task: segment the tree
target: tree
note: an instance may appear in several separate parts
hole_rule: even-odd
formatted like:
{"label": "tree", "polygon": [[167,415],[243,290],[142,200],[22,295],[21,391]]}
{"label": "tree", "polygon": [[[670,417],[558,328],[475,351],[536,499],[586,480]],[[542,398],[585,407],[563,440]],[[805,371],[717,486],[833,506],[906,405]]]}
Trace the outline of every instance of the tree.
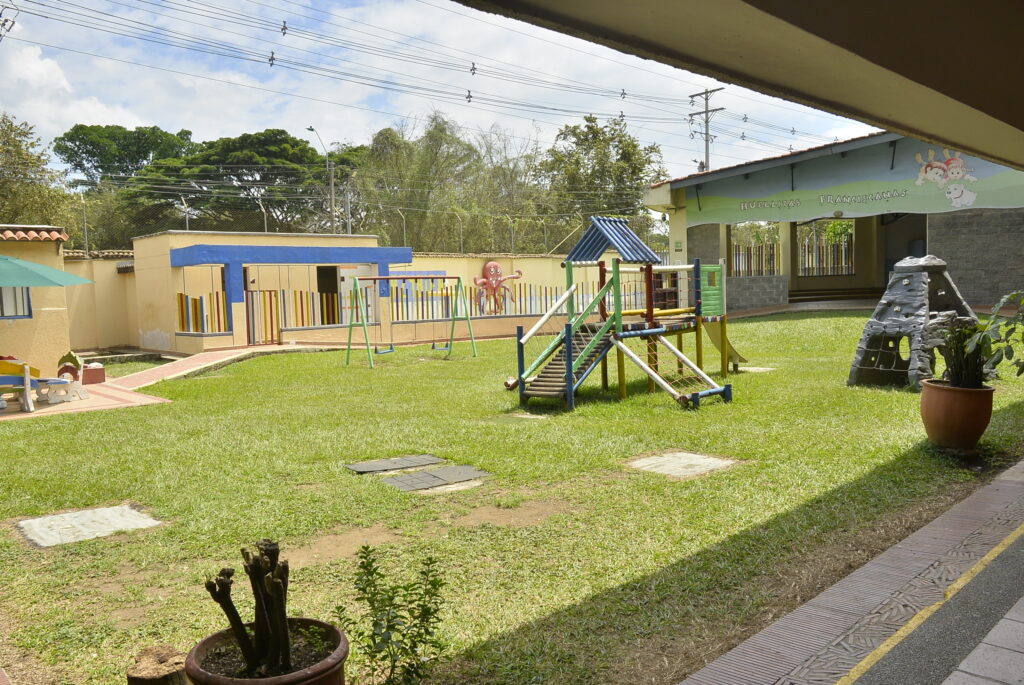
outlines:
{"label": "tree", "polygon": [[26,123],[20,123],[5,112],[0,117],[0,223],[23,224],[43,224],[72,228],[76,225],[73,218],[73,196],[65,190],[61,173],[47,168],[50,158],[34,133],[34,127]]}
{"label": "tree", "polygon": [[179,158],[197,152],[201,146],[191,140],[191,131],[183,130],[174,135],[155,126],[135,128],[131,130],[119,125],[88,125],[78,124],[54,140],[54,153],[75,171],[84,175],[91,184],[99,183],[101,179],[119,175],[132,176],[155,159]]}
{"label": "tree", "polygon": [[147,166],[128,182],[126,194],[135,206],[155,206],[179,212],[188,212],[193,230],[264,230],[278,230],[319,232],[329,228],[326,193],[326,165],[323,157],[304,140],[296,138],[281,129],[268,129],[264,131],[206,142],[200,152],[178,159],[161,159]]}
{"label": "tree", "polygon": [[562,216],[604,214],[632,217],[631,225],[642,238],[650,232],[655,222],[643,204],[645,194],[651,183],[664,178],[667,174],[663,164],[660,149],[657,145],[642,146],[636,138],[629,134],[624,120],[612,119],[601,125],[595,116],[587,115],[582,125],[567,125],[560,130],[540,165],[541,179],[551,193],[551,213]]}

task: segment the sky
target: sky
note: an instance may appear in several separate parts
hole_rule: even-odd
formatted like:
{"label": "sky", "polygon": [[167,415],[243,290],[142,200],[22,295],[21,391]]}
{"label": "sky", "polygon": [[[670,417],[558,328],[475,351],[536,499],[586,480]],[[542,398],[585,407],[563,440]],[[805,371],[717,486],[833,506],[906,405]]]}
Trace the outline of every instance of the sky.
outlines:
{"label": "sky", "polygon": [[0,0],[1,18],[15,18],[15,25],[0,43],[0,73],[7,75],[7,86],[0,90],[0,109],[33,126],[45,144],[77,123],[159,127],[172,133],[187,128],[198,141],[279,127],[321,149],[312,125],[325,145],[367,143],[376,131],[389,126],[415,127],[436,110],[460,124],[466,137],[482,136],[496,126],[515,136],[514,141],[549,147],[561,126],[581,122],[584,113],[624,118],[631,133],[645,143],[659,143],[670,178],[693,173],[705,150],[699,126],[690,123],[689,114],[702,108],[701,97],[690,104],[690,96],[707,88],[725,87],[711,97],[710,106],[726,108],[712,120],[711,168],[718,168],[870,133],[872,127],[533,26],[443,0],[390,0],[363,2],[328,0]]}

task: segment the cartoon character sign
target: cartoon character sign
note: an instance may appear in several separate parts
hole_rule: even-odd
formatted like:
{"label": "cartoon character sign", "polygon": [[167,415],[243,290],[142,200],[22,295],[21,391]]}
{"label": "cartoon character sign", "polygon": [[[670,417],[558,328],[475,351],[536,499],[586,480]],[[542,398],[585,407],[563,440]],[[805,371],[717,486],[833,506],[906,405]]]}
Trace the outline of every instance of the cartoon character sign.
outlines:
{"label": "cartoon character sign", "polygon": [[502,291],[508,291],[510,298],[515,301],[514,295],[509,287],[504,285],[504,281],[522,278],[523,272],[517,268],[514,275],[504,276],[502,268],[499,263],[492,261],[485,264],[483,271],[483,277],[474,277],[474,284],[480,288],[478,299],[478,306],[481,313],[499,314],[503,313],[503,304]]}
{"label": "cartoon character sign", "polygon": [[933,182],[937,184],[939,188],[943,188],[947,180],[947,166],[942,162],[935,160],[936,154],[934,150],[928,149],[928,162],[923,159],[921,153],[915,154],[915,160],[922,165],[919,171],[918,177],[915,183],[918,186],[922,186],[926,182]]}
{"label": "cartoon character sign", "polygon": [[944,161],[936,161],[936,150],[927,149],[928,161],[926,162],[920,153],[915,154],[915,159],[920,166],[916,185],[921,186],[928,182],[934,182],[941,189],[945,188],[945,195],[951,202],[953,208],[972,207],[978,194],[966,188],[964,183],[977,181],[977,178],[970,174],[973,169],[968,168],[965,161],[960,156],[960,152],[951,152],[947,149],[943,149]]}
{"label": "cartoon character sign", "polygon": [[951,155],[948,149],[944,149],[943,152],[945,158],[944,165],[946,168],[946,179],[952,181],[964,181],[975,182],[977,178],[969,174],[970,169],[967,168],[966,163],[960,156],[960,152],[956,151]]}
{"label": "cartoon character sign", "polygon": [[968,207],[973,205],[978,194],[965,188],[962,184],[956,183],[951,183],[946,187],[945,192],[946,197],[950,199],[954,208]]}

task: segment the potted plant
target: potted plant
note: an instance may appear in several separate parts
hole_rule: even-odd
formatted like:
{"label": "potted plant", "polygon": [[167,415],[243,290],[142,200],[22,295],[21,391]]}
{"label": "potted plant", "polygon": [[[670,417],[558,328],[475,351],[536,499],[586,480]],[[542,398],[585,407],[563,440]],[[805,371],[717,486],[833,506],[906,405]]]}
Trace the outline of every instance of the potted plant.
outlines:
{"label": "potted plant", "polygon": [[287,617],[288,562],[279,559],[280,547],[269,539],[256,543],[256,554],[243,548],[244,569],[253,592],[255,615],[253,622],[244,624],[231,598],[234,568],[223,568],[217,577],[206,582],[206,588],[225,613],[230,627],[200,641],[186,657],[185,672],[195,685],[241,685],[257,679],[266,685],[344,685],[344,663],[348,653],[348,642],[344,633],[331,624],[311,619]]}
{"label": "potted plant", "polygon": [[927,380],[922,385],[921,413],[929,440],[937,446],[973,451],[991,418],[994,388],[985,385],[986,378],[1001,362],[1006,361],[1016,367],[1016,375],[1024,375],[1024,360],[1018,352],[1024,345],[1024,290],[1007,294],[993,309],[991,315],[985,323],[963,318],[955,319],[945,334],[945,345],[940,350],[946,361],[947,369],[943,380]]}
{"label": "potted plant", "polygon": [[946,362],[946,371],[942,379],[929,379],[922,382],[921,415],[929,441],[936,446],[969,451],[975,448],[991,419],[994,388],[986,385],[986,364],[991,355],[990,334],[974,318],[956,318],[951,324],[944,335],[944,345],[939,349]]}

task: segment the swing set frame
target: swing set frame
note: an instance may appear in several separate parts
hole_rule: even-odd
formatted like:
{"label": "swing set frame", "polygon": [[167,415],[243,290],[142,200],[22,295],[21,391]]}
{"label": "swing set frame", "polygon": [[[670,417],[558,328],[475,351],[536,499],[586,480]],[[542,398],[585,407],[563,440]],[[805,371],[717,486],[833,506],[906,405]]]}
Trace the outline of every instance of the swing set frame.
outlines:
{"label": "swing set frame", "polygon": [[[369,367],[375,369],[374,354],[386,354],[394,351],[394,337],[392,333],[388,347],[383,349],[379,345],[372,345],[369,338],[368,323],[369,316],[368,301],[363,297],[361,284],[392,281],[455,281],[455,291],[453,296],[451,317],[435,320],[434,323],[450,321],[449,337],[445,346],[439,346],[437,339],[432,342],[431,349],[437,351],[446,351],[449,358],[452,354],[456,321],[464,320],[467,324],[473,357],[477,357],[478,353],[472,325],[471,312],[461,276],[406,276],[392,275],[390,276],[355,276],[350,295],[351,311],[358,312],[359,321],[351,321],[347,324],[348,332],[346,352],[346,366],[350,364],[353,338],[353,328],[360,327],[363,332]],[[389,327],[394,325],[389,316]],[[464,314],[460,314],[460,305]]]}

